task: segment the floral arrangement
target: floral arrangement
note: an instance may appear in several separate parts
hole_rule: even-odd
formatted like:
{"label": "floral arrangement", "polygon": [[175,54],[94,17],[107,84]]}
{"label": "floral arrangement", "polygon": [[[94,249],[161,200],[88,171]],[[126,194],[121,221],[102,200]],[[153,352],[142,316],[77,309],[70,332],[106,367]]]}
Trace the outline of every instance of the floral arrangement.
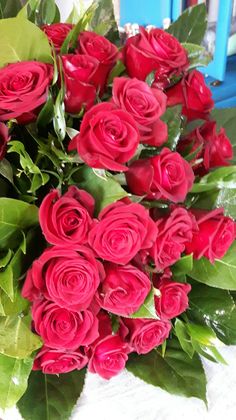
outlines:
{"label": "floral arrangement", "polygon": [[68,419],[83,388],[86,370],[109,380],[125,368],[146,382],[182,396],[200,398],[206,403],[206,379],[200,356],[226,364],[218,349],[221,344],[236,344],[236,257],[235,226],[236,168],[233,155],[235,109],[217,110],[202,73],[195,68],[209,64],[210,58],[201,44],[206,27],[206,10],[203,4],[187,10],[166,30],[140,28],[140,32],[121,45],[113,14],[112,2],[107,0],[96,2],[80,16],[73,10],[66,23],[60,23],[60,14],[53,0],[28,1],[23,7],[16,1],[1,11],[0,30],[1,47],[0,62],[0,248],[0,406],[4,409],[17,404],[23,419]]}

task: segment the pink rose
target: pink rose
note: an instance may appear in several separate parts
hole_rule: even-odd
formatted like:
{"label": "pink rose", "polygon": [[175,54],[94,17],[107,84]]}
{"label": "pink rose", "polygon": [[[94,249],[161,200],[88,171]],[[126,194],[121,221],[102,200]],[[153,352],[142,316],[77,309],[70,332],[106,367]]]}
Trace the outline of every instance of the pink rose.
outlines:
{"label": "pink rose", "polygon": [[99,302],[102,308],[115,314],[127,316],[137,311],[143,303],[151,288],[151,283],[149,277],[143,272],[130,264],[123,266],[119,266],[115,264],[107,263],[104,265],[105,271],[105,277],[99,289]]}
{"label": "pink rose", "polygon": [[41,337],[47,347],[58,349],[74,350],[81,346],[86,346],[95,341],[98,336],[98,320],[91,311],[87,310],[79,312],[73,312],[67,309],[63,308],[52,302],[44,300],[37,300],[33,303],[32,310],[32,316],[34,323],[34,327],[36,331]]}
{"label": "pink rose", "polygon": [[88,360],[87,356],[83,354],[81,350],[77,349],[76,351],[63,351],[55,349],[51,349],[45,346],[39,351],[34,360],[33,370],[41,370],[45,374],[54,374],[56,375],[82,369],[87,364]]}
{"label": "pink rose", "polygon": [[139,195],[147,195],[147,198],[157,200],[162,199],[166,199],[176,203],[184,201],[188,192],[191,190],[194,180],[193,170],[187,161],[185,161],[179,153],[170,151],[168,148],[163,148],[160,154],[148,159],[141,159],[133,162],[129,167],[129,169],[126,174],[127,183],[132,193]]}
{"label": "pink rose", "polygon": [[129,346],[131,347],[131,351],[137,352],[139,354],[145,354],[150,352],[154,348],[158,346],[164,342],[168,338],[171,328],[171,322],[164,320],[142,319],[136,319],[122,318],[119,333],[122,339],[128,342]]}
{"label": "pink rose", "polygon": [[159,117],[164,114],[166,107],[166,95],[159,89],[149,87],[148,84],[135,78],[131,79],[124,77],[116,77],[113,82],[113,95],[112,99],[115,105],[127,111],[132,115],[138,126],[141,137],[141,142],[155,146],[161,146],[168,138],[167,126]]}
{"label": "pink rose", "polygon": [[127,203],[119,201],[108,206],[100,212],[98,219],[100,221],[95,225],[94,225],[89,234],[89,245],[96,253],[102,259],[123,265],[129,263],[140,250],[143,249],[150,248],[153,244],[156,238],[157,230],[155,224],[150,217],[148,210],[143,207],[142,205],[134,203]]}
{"label": "pink rose", "polygon": [[89,249],[83,246],[77,247],[77,251],[55,246],[46,249],[37,260],[34,261],[32,267],[28,272],[22,291],[22,296],[32,301],[38,297],[43,295],[47,299],[51,300],[61,307],[69,310],[76,311],[82,310],[88,308],[95,294],[101,279],[104,274],[102,264],[94,258],[93,252]]}
{"label": "pink rose", "polygon": [[88,166],[95,168],[102,168],[117,171],[124,171],[128,169],[123,165],[134,156],[139,143],[139,132],[133,117],[127,112],[116,108],[110,103],[101,103],[94,106],[85,114],[80,127],[80,133],[73,138],[69,146],[69,150],[77,149],[80,156]]}
{"label": "pink rose", "polygon": [[55,24],[41,26],[41,28],[51,42],[52,42],[57,53],[59,53],[61,48],[64,41],[67,37],[70,31],[72,30],[73,26],[72,24],[64,23],[53,23]]}
{"label": "pink rose", "polygon": [[65,245],[75,249],[78,245],[87,243],[88,233],[93,224],[93,215],[95,202],[92,196],[84,190],[81,190],[74,186],[70,186],[65,194],[61,195],[58,190],[53,190],[45,196],[40,207],[39,214],[40,226],[47,241],[51,244],[65,246]]}

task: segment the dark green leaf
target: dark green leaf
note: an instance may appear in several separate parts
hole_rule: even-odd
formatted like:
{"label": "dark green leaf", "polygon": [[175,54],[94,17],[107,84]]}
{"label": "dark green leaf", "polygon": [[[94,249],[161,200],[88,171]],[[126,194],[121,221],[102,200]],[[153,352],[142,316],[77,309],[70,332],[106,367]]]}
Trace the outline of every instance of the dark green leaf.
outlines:
{"label": "dark green leaf", "polygon": [[207,12],[205,4],[200,4],[193,7],[187,8],[179,18],[173,23],[169,27],[166,31],[174,36],[181,42],[185,42],[200,45],[203,39],[206,30],[207,24]]}
{"label": "dark green leaf", "polygon": [[144,318],[159,319],[159,318],[156,313],[155,307],[154,296],[154,289],[152,289],[146,298],[144,302],[138,310],[139,311],[137,311],[129,316],[131,318]]}
{"label": "dark green leaf", "polygon": [[56,7],[55,0],[41,0],[40,3],[39,11],[40,17],[40,24],[49,24],[53,23],[56,13]]}
{"label": "dark green leaf", "polygon": [[108,84],[112,84],[114,78],[116,77],[120,77],[125,70],[125,67],[122,61],[120,60],[118,60],[116,64],[113,68],[109,76],[108,80]]}
{"label": "dark green leaf", "polygon": [[33,360],[31,359],[20,360],[5,356],[0,354],[0,369],[1,373],[0,378],[0,408],[5,409],[14,406],[24,393],[27,387],[27,383],[28,377],[31,371],[32,367]]}
{"label": "dark green leaf", "polygon": [[32,371],[29,380],[28,389],[17,405],[23,418],[26,420],[67,420],[70,418],[72,410],[83,389],[85,374],[85,369],[79,371],[75,371],[58,376],[54,375],[45,375],[40,371]]}
{"label": "dark green leaf", "polygon": [[37,125],[40,127],[44,127],[46,126],[52,121],[54,113],[53,102],[52,96],[49,92],[49,95],[47,101],[41,110],[38,116],[37,121]]}
{"label": "dark green leaf", "polygon": [[207,66],[212,59],[212,56],[207,52],[205,48],[199,45],[194,44],[190,43],[182,43],[182,46],[187,50],[189,61],[190,62],[189,69],[192,69],[201,66]]}
{"label": "dark green leaf", "polygon": [[182,107],[181,105],[177,105],[172,107],[167,108],[166,113],[160,118],[167,124],[168,128],[168,140],[165,144],[165,146],[170,148],[171,150],[175,150],[180,137],[181,131],[181,115]]}
{"label": "dark green leaf", "polygon": [[0,174],[10,182],[13,184],[13,172],[12,167],[10,163],[7,159],[6,160],[5,158],[0,161]]}
{"label": "dark green leaf", "polygon": [[194,353],[194,349],[192,345],[190,336],[187,330],[185,323],[181,321],[181,320],[177,318],[175,322],[175,332],[180,344],[180,345],[184,351],[188,354],[190,358],[192,358]]}
{"label": "dark green leaf", "polygon": [[112,0],[98,0],[96,9],[93,14],[91,21],[89,24],[89,29],[101,35],[105,36],[112,41],[115,41],[115,39],[119,39],[119,35],[114,13],[114,9]]}
{"label": "dark green leaf", "polygon": [[194,397],[199,398],[206,402],[206,379],[203,367],[199,356],[196,354],[191,358],[183,351],[176,340],[172,339],[168,342],[165,357],[162,357],[159,351],[155,350],[145,355],[130,354],[126,368],[136,376],[148,383],[161,388],[172,394],[180,395],[188,397]]}

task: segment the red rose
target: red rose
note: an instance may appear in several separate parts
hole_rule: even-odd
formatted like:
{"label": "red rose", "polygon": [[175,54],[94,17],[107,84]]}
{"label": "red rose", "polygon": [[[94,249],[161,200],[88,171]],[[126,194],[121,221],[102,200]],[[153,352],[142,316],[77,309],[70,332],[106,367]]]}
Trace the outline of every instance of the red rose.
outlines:
{"label": "red rose", "polygon": [[77,145],[78,153],[87,165],[94,168],[102,168],[117,171],[124,171],[128,169],[123,164],[133,157],[138,146],[139,142],[139,132],[133,117],[127,112],[116,108],[110,103],[101,103],[94,106],[85,114],[80,127],[80,133],[73,138],[71,143],[69,149],[74,149]]}
{"label": "red rose", "polygon": [[187,243],[185,252],[188,254],[193,253],[194,258],[199,259],[203,256],[210,260],[213,265],[215,259],[221,259],[226,253],[236,237],[236,224],[231,218],[224,216],[223,209],[216,209],[212,211],[208,211],[191,209],[191,211],[194,215],[197,221],[198,231],[194,232],[192,240]]}
{"label": "red rose", "polygon": [[119,333],[122,339],[128,342],[129,346],[131,347],[131,351],[137,352],[139,354],[145,354],[150,352],[154,348],[158,346],[164,342],[168,338],[171,328],[171,322],[164,320],[142,319],[136,319],[122,318],[120,326]]}
{"label": "red rose", "polygon": [[160,296],[155,296],[155,304],[157,315],[163,319],[171,319],[178,316],[188,308],[188,294],[191,289],[191,285],[184,283],[179,283],[172,280],[169,275],[164,273],[159,279],[157,275],[153,280],[155,288],[158,288],[160,292]]}
{"label": "red rose", "polygon": [[104,274],[102,264],[94,258],[93,252],[84,246],[77,247],[77,251],[55,246],[45,250],[38,259],[34,261],[32,267],[28,272],[22,291],[22,296],[32,301],[36,298],[41,295],[54,302],[61,307],[76,311],[86,309],[90,304],[98,287],[100,280]]}
{"label": "red rose", "polygon": [[54,45],[54,47],[57,53],[59,53],[62,45],[64,41],[73,27],[73,25],[72,24],[64,23],[53,23],[55,24],[41,26],[41,28],[48,38]]}
{"label": "red rose", "polygon": [[32,310],[32,316],[34,323],[34,327],[37,333],[40,335],[46,346],[57,349],[63,349],[74,350],[81,346],[85,346],[91,344],[98,336],[98,320],[91,311],[87,310],[79,312],[73,312],[64,308],[63,308],[52,302],[44,300],[37,300],[33,303]]}
{"label": "red rose", "polygon": [[69,54],[61,56],[63,67],[63,73],[65,84],[66,90],[64,99],[66,112],[76,114],[80,112],[82,108],[89,109],[93,106],[97,95],[96,91],[98,87],[95,82],[94,77],[99,65],[99,61],[95,58],[90,56],[78,54]]}
{"label": "red rose", "polygon": [[7,126],[4,123],[0,122],[0,161],[4,158],[6,151],[7,143],[10,139]]}
{"label": "red rose", "polygon": [[176,38],[161,29],[155,28],[148,32],[144,28],[140,28],[140,33],[128,39],[124,48],[124,59],[127,70],[130,77],[136,77],[144,81],[151,72],[156,70],[156,74],[155,78],[157,82],[173,75],[180,74],[183,70],[187,68],[189,63],[186,50],[182,46]]}
{"label": "red rose", "polygon": [[137,311],[143,303],[151,288],[151,283],[149,277],[143,272],[131,264],[124,266],[119,266],[115,264],[108,263],[104,266],[106,275],[99,289],[99,302],[102,308],[115,314],[127,316]]}
{"label": "red rose", "polygon": [[[206,121],[202,126],[198,127],[182,139],[178,144],[177,148],[180,153],[182,153],[187,149],[188,153],[192,153],[198,149],[199,150],[192,161],[194,173],[202,176],[210,171],[209,169],[220,166],[225,166],[229,165],[229,160],[233,159],[233,148],[231,143],[225,132],[225,128],[221,128],[219,132],[217,132],[216,121]],[[202,162],[197,162],[200,158]],[[197,160],[196,164],[193,163]]]}
{"label": "red rose", "polygon": [[163,148],[160,154],[148,159],[141,159],[133,162],[129,167],[126,177],[127,183],[130,189],[134,194],[141,195],[147,195],[147,198],[152,199],[167,199],[175,203],[184,201],[188,192],[191,190],[194,180],[194,175],[191,167],[188,162],[183,159],[179,153],[170,151],[168,148]]}
{"label": "red rose", "polygon": [[53,74],[53,66],[51,65],[35,61],[31,61],[27,62],[20,62],[12,64],[0,69],[0,120],[4,121],[16,118],[19,124],[26,124],[35,120],[39,111],[39,107],[46,102],[48,93],[49,86],[52,80]]}
{"label": "red rose", "polygon": [[149,87],[146,83],[135,78],[131,79],[124,77],[116,77],[113,82],[113,103],[117,106],[127,111],[132,115],[138,126],[141,137],[141,142],[155,146],[161,146],[168,138],[167,126],[159,117],[166,111],[166,95],[159,89]]}
{"label": "red rose", "polygon": [[172,211],[170,215],[157,220],[156,224],[158,232],[155,242],[149,252],[155,262],[156,268],[160,271],[170,266],[180,259],[182,253],[184,252],[186,243],[191,241],[193,236],[193,231],[197,230],[196,221],[192,214],[183,208],[177,208]]}
{"label": "red rose", "polygon": [[83,368],[87,364],[88,360],[87,356],[82,353],[79,349],[75,351],[66,351],[64,352],[60,350],[53,349],[47,348],[49,347],[44,346],[37,355],[34,361],[33,370],[41,370],[45,374],[54,374],[58,375],[58,374],[70,372],[74,370],[79,370]]}
{"label": "red rose", "polygon": [[209,112],[214,108],[214,102],[212,99],[212,94],[209,88],[207,86],[203,74],[196,70],[194,70],[188,74],[179,82],[171,88],[165,92],[168,98],[167,106],[172,106],[178,104],[183,104],[182,112],[187,118],[188,120],[199,119],[207,119]]}
{"label": "red rose", "polygon": [[114,376],[120,373],[120,371],[124,369],[128,356],[129,348],[127,344],[122,341],[118,335],[110,335],[98,342],[93,350],[91,357],[88,364],[88,369],[90,372],[99,374],[103,379],[109,379]]}
{"label": "red rose", "polygon": [[39,219],[41,228],[46,239],[51,244],[65,246],[65,245],[75,249],[78,245],[87,243],[88,233],[94,223],[92,218],[95,204],[93,197],[84,190],[80,190],[74,186],[70,186],[67,192],[62,196],[58,190],[53,190],[48,194],[45,197],[40,207],[39,214]]}
{"label": "red rose", "polygon": [[104,89],[109,74],[115,64],[118,57],[118,51],[117,47],[104,37],[93,32],[85,31],[80,34],[78,40],[78,53],[85,54],[94,57],[100,62],[99,66],[94,78],[96,85],[100,87],[100,92],[102,93]]}
{"label": "red rose", "polygon": [[123,265],[129,263],[140,250],[143,249],[150,248],[155,240],[157,232],[155,224],[150,217],[148,210],[141,205],[140,204],[132,203],[127,204],[121,201],[118,201],[106,207],[99,215],[99,222],[95,225],[94,225],[89,234],[89,243],[91,247],[96,253],[102,259]]}

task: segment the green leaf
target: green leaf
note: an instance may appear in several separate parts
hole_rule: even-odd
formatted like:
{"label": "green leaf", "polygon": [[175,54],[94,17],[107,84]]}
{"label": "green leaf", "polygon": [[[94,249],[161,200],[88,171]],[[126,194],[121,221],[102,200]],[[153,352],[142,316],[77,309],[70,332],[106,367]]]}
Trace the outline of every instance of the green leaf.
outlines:
{"label": "green leaf", "polygon": [[52,120],[54,115],[54,112],[53,101],[51,93],[49,93],[47,101],[44,105],[39,114],[37,120],[37,125],[40,127],[44,127],[48,125]]}
{"label": "green leaf", "polygon": [[193,267],[193,258],[192,254],[191,254],[183,256],[180,260],[179,260],[171,267],[171,271],[172,271],[174,277],[177,277],[184,274],[189,274],[191,271]]}
{"label": "green leaf", "polygon": [[101,35],[105,36],[111,41],[115,41],[115,39],[119,39],[119,35],[114,13],[114,8],[112,0],[97,0],[97,6],[94,12],[92,18],[90,23],[89,21],[89,29]]}
{"label": "green leaf", "polygon": [[54,112],[53,123],[54,129],[59,140],[62,141],[64,140],[66,133],[65,111],[63,89],[60,89],[59,93],[58,93],[53,109],[54,107]]}
{"label": "green leaf", "polygon": [[7,159],[6,160],[5,158],[0,161],[0,175],[1,175],[5,178],[10,182],[13,184],[13,172],[12,167],[10,163]]}
{"label": "green leaf", "polygon": [[0,378],[0,408],[5,409],[14,406],[24,393],[27,387],[28,377],[30,373],[32,368],[33,360],[31,359],[20,360],[5,356],[0,354],[0,369],[1,373]]}
{"label": "green leaf", "polygon": [[218,338],[226,344],[236,344],[236,307],[233,299],[228,291],[210,287],[200,284],[194,284],[190,293],[190,307],[188,311],[188,317],[195,322],[211,327],[216,334]]}
{"label": "green leaf", "polygon": [[79,18],[80,15],[76,5],[74,4],[73,3],[73,7],[71,11],[71,12],[66,21],[66,23],[75,24],[78,22]]}
{"label": "green leaf", "polygon": [[157,316],[155,308],[154,295],[154,289],[152,288],[141,307],[134,313],[129,316],[129,318],[134,318],[161,319]]}
{"label": "green leaf", "polygon": [[193,265],[193,269],[190,274],[191,277],[201,283],[203,283],[213,287],[222,288],[220,289],[236,290],[236,240],[231,246],[227,253],[221,260],[217,259],[215,261],[212,265],[209,260],[203,257],[198,260],[194,260]]}
{"label": "green leaf", "polygon": [[219,189],[236,189],[236,165],[234,166],[222,167],[218,168],[201,178],[199,182],[194,184],[191,190],[191,193],[199,193]]}
{"label": "green leaf", "polygon": [[28,61],[35,60],[48,63],[52,63],[51,48],[47,38],[43,31],[35,25],[26,19],[14,18],[0,20],[0,49],[1,53],[0,60],[0,67],[2,67],[9,63],[12,63],[20,61]]}
{"label": "green leaf", "polygon": [[182,106],[180,105],[175,105],[177,106],[169,107],[167,108],[165,114],[160,118],[167,124],[168,128],[168,141],[164,145],[172,150],[175,150],[180,137],[181,131],[181,116]]}
{"label": "green leaf", "polygon": [[0,236],[1,240],[0,245],[0,249],[10,248],[12,243],[15,248],[17,245],[17,239],[22,239],[21,231],[29,228],[38,224],[38,208],[34,205],[32,205],[22,201],[4,197],[0,197]]}
{"label": "green leaf", "polygon": [[155,77],[156,71],[153,71],[149,73],[145,80],[147,84],[151,87],[155,79]]}
{"label": "green leaf", "polygon": [[0,268],[5,268],[9,262],[12,256],[12,252],[11,249],[9,249],[4,256],[0,258]]}
{"label": "green leaf", "polygon": [[113,81],[115,77],[120,77],[124,72],[126,68],[121,60],[118,60],[112,70],[109,76],[108,80],[108,84],[112,84]]}
{"label": "green leaf", "polygon": [[54,375],[45,375],[40,371],[32,371],[29,380],[28,388],[26,392],[18,403],[17,405],[22,416],[26,420],[67,420],[70,418],[72,410],[83,389],[85,374],[85,369],[79,371],[75,371],[58,376]]}
{"label": "green leaf", "polygon": [[194,353],[194,349],[191,342],[190,336],[186,328],[186,326],[184,322],[177,318],[175,322],[175,332],[180,344],[180,345],[185,352],[187,353],[190,358],[192,358]]}
{"label": "green leaf", "polygon": [[167,31],[175,37],[181,42],[185,42],[200,45],[203,39],[206,30],[207,24],[207,12],[205,4],[203,3],[193,7],[187,8],[179,18],[173,23],[168,27]]}
{"label": "green leaf", "polygon": [[233,108],[225,108],[215,109],[214,108],[211,114],[212,119],[216,121],[218,129],[222,128],[223,126],[225,130],[227,135],[231,141],[234,151],[234,162],[236,162],[236,136],[235,127],[236,111],[236,107],[231,107]]}
{"label": "green leaf", "polygon": [[53,23],[56,13],[56,5],[54,0],[41,0],[40,2],[39,13],[41,20],[40,24],[49,24]]}
{"label": "green leaf", "polygon": [[206,379],[203,367],[199,356],[196,354],[191,358],[182,350],[177,341],[172,338],[168,343],[164,359],[158,350],[154,350],[146,355],[131,354],[126,366],[128,370],[141,379],[150,384],[160,387],[170,393],[173,394],[189,397],[195,397],[201,399],[206,403]]}
{"label": "green leaf", "polygon": [[22,7],[22,1],[20,0],[1,0],[0,3],[0,17],[1,19],[6,18],[4,19],[17,16],[18,13]]}
{"label": "green leaf", "polygon": [[123,189],[117,181],[109,174],[106,180],[103,178],[96,176],[93,170],[84,164],[73,176],[72,183],[77,182],[80,188],[84,189],[90,193],[94,198],[96,202],[96,211],[98,212],[108,205],[120,199],[128,196],[127,192]]}
{"label": "green leaf", "polygon": [[205,346],[209,346],[217,344],[219,344],[219,340],[217,339],[216,335],[213,330],[209,327],[204,325],[199,325],[192,323],[188,323],[187,325],[187,329],[191,337],[195,340],[201,344]]}
{"label": "green leaf", "polygon": [[189,69],[192,69],[201,66],[207,66],[212,59],[212,57],[206,50],[203,46],[198,45],[190,43],[182,43],[182,46],[187,50],[189,61],[190,62]]}
{"label": "green leaf", "polygon": [[11,265],[8,265],[6,269],[4,271],[0,271],[0,288],[8,295],[12,302],[14,298],[13,279],[13,271]]}
{"label": "green leaf", "polygon": [[29,305],[30,305],[29,301],[25,299],[21,296],[21,293],[17,288],[14,292],[14,298],[13,303],[6,294],[2,292],[0,292],[0,302],[2,309],[2,315],[5,316],[12,315],[21,314],[24,312],[28,311]]}

